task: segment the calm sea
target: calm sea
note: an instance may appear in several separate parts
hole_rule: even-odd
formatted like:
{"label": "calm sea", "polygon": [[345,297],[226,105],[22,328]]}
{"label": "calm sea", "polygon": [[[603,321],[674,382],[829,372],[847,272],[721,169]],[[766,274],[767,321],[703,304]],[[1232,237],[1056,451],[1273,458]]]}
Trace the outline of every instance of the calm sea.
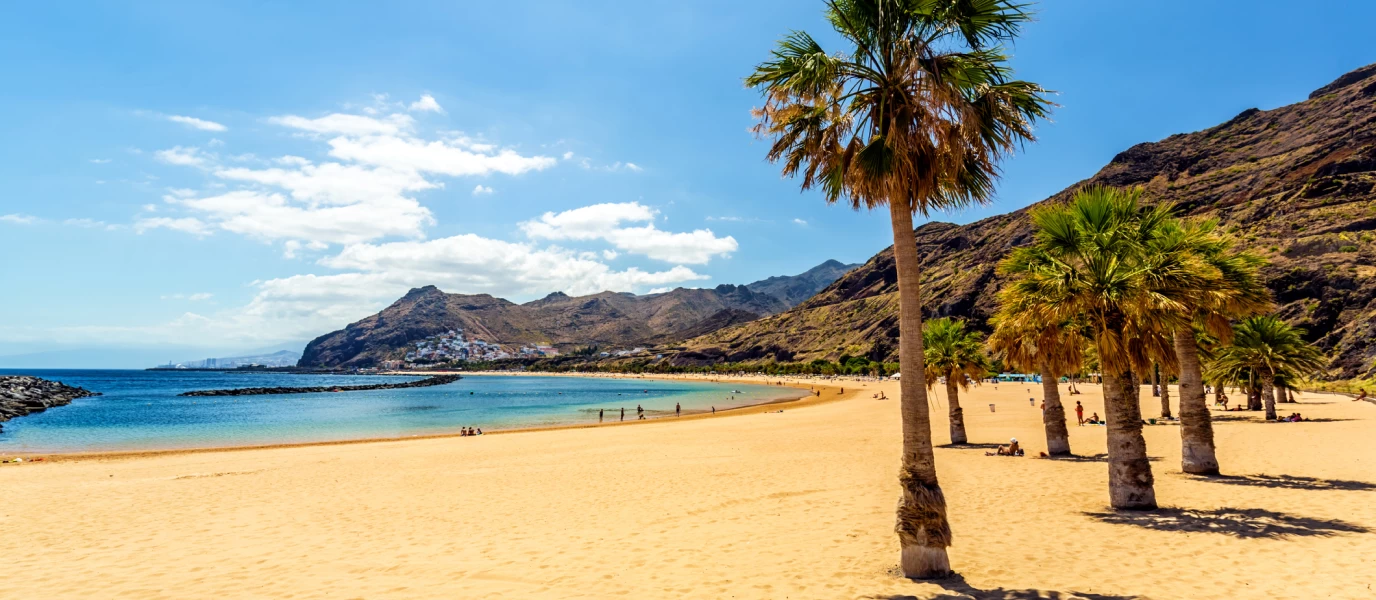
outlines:
{"label": "calm sea", "polygon": [[598,409],[605,409],[607,422],[618,420],[622,406],[633,421],[637,404],[645,407],[648,419],[673,415],[676,402],[688,413],[801,397],[807,392],[786,387],[725,383],[530,376],[467,376],[453,384],[421,388],[351,392],[233,397],[177,397],[179,393],[192,390],[271,386],[318,386],[380,383],[418,379],[403,377],[113,370],[0,370],[0,374],[34,375],[105,394],[76,400],[72,404],[5,422],[0,437],[0,453],[171,449],[327,441],[449,433],[471,425],[485,430],[598,422]]}

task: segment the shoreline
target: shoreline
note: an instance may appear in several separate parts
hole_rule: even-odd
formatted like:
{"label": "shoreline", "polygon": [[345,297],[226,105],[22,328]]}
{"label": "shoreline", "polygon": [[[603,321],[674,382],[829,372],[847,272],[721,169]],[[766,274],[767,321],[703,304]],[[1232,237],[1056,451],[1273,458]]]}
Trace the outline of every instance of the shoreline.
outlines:
{"label": "shoreline", "polygon": [[[484,436],[642,425],[652,423],[694,421],[720,416],[737,416],[775,412],[767,409],[787,404],[791,408],[804,408],[853,398],[861,388],[845,393],[828,394],[832,390],[842,390],[844,386],[819,383],[812,384],[780,378],[743,376],[731,378],[741,382],[756,385],[775,385],[808,391],[823,390],[820,396],[810,394],[790,399],[784,398],[718,410],[716,414],[708,412],[695,412],[676,417],[663,416],[638,420],[522,427],[484,431]],[[380,437],[267,444],[138,450],[117,450],[66,452],[27,452],[8,454],[8,458],[23,458],[25,463],[31,463],[33,458],[41,458],[44,463],[123,460],[153,457],[328,446],[338,446],[468,437],[456,431],[451,433],[421,434],[398,437]],[[522,376],[550,376],[684,381],[704,378],[673,374],[655,375],[504,372],[484,371],[450,371],[408,372],[399,371],[386,373],[392,375],[437,375],[456,374]],[[855,381],[863,387],[864,382]]]}

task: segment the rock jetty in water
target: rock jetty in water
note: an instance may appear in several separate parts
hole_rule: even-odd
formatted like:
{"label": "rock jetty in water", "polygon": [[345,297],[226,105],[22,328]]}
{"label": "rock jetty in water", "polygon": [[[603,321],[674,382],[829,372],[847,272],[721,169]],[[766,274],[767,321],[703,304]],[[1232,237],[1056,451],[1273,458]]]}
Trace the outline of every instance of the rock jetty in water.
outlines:
{"label": "rock jetty in water", "polygon": [[57,382],[31,376],[0,376],[0,423],[13,418],[44,411],[50,408],[69,404],[73,399],[101,395],[83,388],[70,386]]}
{"label": "rock jetty in water", "polygon": [[422,380],[400,383],[356,385],[300,387],[263,387],[192,391],[179,394],[179,396],[238,396],[338,392],[351,391],[359,391],[424,387],[450,384],[462,378],[457,375],[437,375]]}

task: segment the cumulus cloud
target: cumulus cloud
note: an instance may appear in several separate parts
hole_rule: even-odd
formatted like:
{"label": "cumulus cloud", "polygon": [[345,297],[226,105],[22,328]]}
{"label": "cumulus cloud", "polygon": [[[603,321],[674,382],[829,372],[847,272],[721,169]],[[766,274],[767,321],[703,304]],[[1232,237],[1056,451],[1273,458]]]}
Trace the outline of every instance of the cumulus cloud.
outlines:
{"label": "cumulus cloud", "polygon": [[187,233],[201,237],[209,235],[213,232],[205,223],[198,219],[190,217],[182,218],[155,217],[136,220],[134,224],[135,233],[142,234],[150,230],[162,228]]}
{"label": "cumulus cloud", "polygon": [[445,111],[439,104],[431,94],[423,94],[419,100],[411,103],[408,107],[409,110],[419,112],[434,112],[443,114]]}
{"label": "cumulus cloud", "polygon": [[165,118],[170,121],[188,126],[198,130],[220,132],[227,131],[227,127],[219,123],[188,116],[170,115]]}
{"label": "cumulus cloud", "polygon": [[68,226],[91,229],[97,228],[112,231],[122,229],[122,225],[107,223],[103,221],[86,218],[70,218],[64,220],[63,224]]}
{"label": "cumulus cloud", "polygon": [[190,147],[174,146],[173,148],[157,151],[154,156],[160,161],[170,165],[200,167],[207,164],[208,157],[195,147]]}
{"label": "cumulus cloud", "polygon": [[481,195],[490,195],[494,193],[494,189],[490,187],[479,184],[472,191],[472,195],[476,196]]}
{"label": "cumulus cloud", "polygon": [[202,292],[203,293],[193,293],[189,294],[183,293],[179,293],[161,296],[161,299],[166,300],[177,300],[200,301],[208,300],[212,298],[214,294]]}
{"label": "cumulus cloud", "polygon": [[800,218],[795,218],[791,220],[793,223],[801,226],[805,226],[809,224],[808,223],[807,221]]}
{"label": "cumulus cloud", "polygon": [[[558,213],[548,212],[537,219],[523,222],[520,226],[526,235],[534,239],[587,241],[602,239],[622,251],[668,262],[690,264],[705,264],[714,257],[727,255],[738,249],[738,244],[732,236],[717,237],[709,228],[679,233],[660,230],[654,224],[656,211],[637,202],[627,203],[607,203],[578,208]],[[623,226],[628,223],[649,223],[642,226]]]}
{"label": "cumulus cloud", "polygon": [[[518,175],[554,166],[555,158],[522,154],[514,150],[472,140],[456,132],[444,133],[445,139],[426,140],[415,134],[413,118],[397,112],[386,116],[336,113],[314,118],[290,115],[269,118],[268,122],[295,130],[328,144],[330,160],[315,162],[300,156],[288,155],[254,164],[226,164],[197,148],[178,146],[155,154],[164,163],[204,169],[221,181],[237,185],[222,193],[187,193],[177,190],[163,200],[189,211],[213,227],[269,241],[294,241],[301,244],[352,244],[387,237],[424,238],[424,228],[434,223],[433,214],[414,197],[416,192],[443,187],[440,177],[483,176],[493,174]],[[492,193],[490,186],[478,185],[473,195]],[[289,258],[297,253],[290,246],[284,250]]]}
{"label": "cumulus cloud", "polygon": [[376,135],[395,135],[411,130],[414,125],[414,118],[403,114],[393,114],[382,118],[340,113],[336,113],[313,119],[294,115],[277,116],[267,119],[270,123],[311,133],[355,136]]}
{"label": "cumulus cloud", "polygon": [[12,213],[10,214],[0,215],[0,222],[4,222],[21,225],[30,225],[38,222],[39,218],[29,215]]}

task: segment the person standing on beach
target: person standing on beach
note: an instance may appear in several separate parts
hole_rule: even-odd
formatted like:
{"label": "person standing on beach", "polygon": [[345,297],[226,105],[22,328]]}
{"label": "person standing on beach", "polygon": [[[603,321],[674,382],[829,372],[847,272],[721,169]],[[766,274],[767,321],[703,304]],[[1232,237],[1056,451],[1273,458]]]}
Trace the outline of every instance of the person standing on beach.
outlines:
{"label": "person standing on beach", "polygon": [[1081,426],[1084,424],[1083,407],[1080,401],[1077,401],[1076,404],[1075,411],[1077,415],[1078,424]]}
{"label": "person standing on beach", "polygon": [[678,403],[676,403],[676,417],[682,416],[681,415],[681,405]]}
{"label": "person standing on beach", "polygon": [[603,422],[604,413],[604,409],[599,409],[599,423]]}
{"label": "person standing on beach", "polygon": [[624,422],[625,411],[624,407],[620,407],[620,421]]}
{"label": "person standing on beach", "polygon": [[715,412],[715,408],[713,405],[711,408],[711,412],[714,416]]}

